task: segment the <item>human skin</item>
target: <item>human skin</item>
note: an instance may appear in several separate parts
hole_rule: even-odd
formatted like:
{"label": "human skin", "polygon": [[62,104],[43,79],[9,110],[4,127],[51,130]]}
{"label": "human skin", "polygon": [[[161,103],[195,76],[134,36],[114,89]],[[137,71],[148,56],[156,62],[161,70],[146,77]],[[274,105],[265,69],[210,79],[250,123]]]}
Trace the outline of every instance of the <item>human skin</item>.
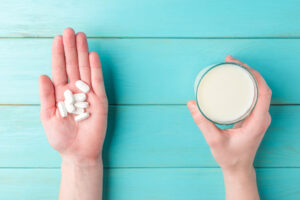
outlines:
{"label": "human skin", "polygon": [[[75,33],[73,29],[68,28],[64,30],[63,35],[56,36],[53,41],[52,54],[52,81],[48,76],[44,75],[40,76],[39,81],[39,88],[41,103],[41,120],[45,130],[49,143],[62,156],[61,173],[61,182],[59,199],[66,200],[74,200],[78,199],[93,200],[97,200],[102,199],[102,179],[103,175],[102,154],[102,148],[105,137],[107,125],[108,102],[105,91],[100,60],[97,52],[88,52],[88,46],[86,37],[84,33]],[[91,88],[87,95],[87,100],[90,106],[86,110],[90,113],[90,117],[80,122],[75,122],[74,116],[68,114],[67,118],[62,118],[57,107],[57,103],[64,100],[63,94],[66,89],[70,89],[74,93],[80,92],[75,86],[76,80],[81,80],[88,84]]]}
{"label": "human skin", "polygon": [[208,120],[202,115],[197,106],[195,101],[189,101],[187,105],[195,122],[200,129],[204,137],[210,148],[212,154],[222,170],[224,178],[226,195],[227,200],[259,200],[259,195],[257,187],[255,170],[253,166],[255,155],[265,133],[271,122],[271,117],[269,113],[269,108],[272,94],[271,90],[263,78],[258,72],[247,65],[229,55],[225,59],[226,62],[234,62],[242,65],[249,69],[255,77],[257,81],[259,90],[257,103],[251,114],[244,120],[234,125],[234,128],[221,130],[214,124]]}

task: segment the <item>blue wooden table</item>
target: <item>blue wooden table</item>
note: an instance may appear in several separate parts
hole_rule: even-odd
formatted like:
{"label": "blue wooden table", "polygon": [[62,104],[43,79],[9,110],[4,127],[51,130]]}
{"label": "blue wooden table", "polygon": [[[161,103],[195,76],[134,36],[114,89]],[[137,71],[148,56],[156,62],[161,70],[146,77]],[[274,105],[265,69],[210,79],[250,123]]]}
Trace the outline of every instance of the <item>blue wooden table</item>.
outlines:
{"label": "blue wooden table", "polygon": [[0,200],[48,200],[57,198],[60,178],[60,156],[48,145],[39,117],[38,76],[42,74],[50,74],[51,43],[54,35],[62,33],[63,29],[70,26],[87,34],[90,49],[98,52],[102,60],[107,92],[110,100],[109,124],[104,151],[104,199],[117,200],[173,200],[224,199],[224,188],[222,174],[200,132],[194,123],[185,105],[188,100],[193,98],[193,84],[196,74],[207,65],[223,61],[227,54],[231,54],[261,72],[274,92],[270,110],[272,117],[272,123],[260,147],[255,160],[259,190],[262,199],[283,200],[300,200],[300,1],[296,0],[279,1],[275,0],[229,0],[225,1],[217,0],[89,0],[82,1],[70,0],[65,1],[53,0],[36,1],[32,0],[0,0],[0,179]]}

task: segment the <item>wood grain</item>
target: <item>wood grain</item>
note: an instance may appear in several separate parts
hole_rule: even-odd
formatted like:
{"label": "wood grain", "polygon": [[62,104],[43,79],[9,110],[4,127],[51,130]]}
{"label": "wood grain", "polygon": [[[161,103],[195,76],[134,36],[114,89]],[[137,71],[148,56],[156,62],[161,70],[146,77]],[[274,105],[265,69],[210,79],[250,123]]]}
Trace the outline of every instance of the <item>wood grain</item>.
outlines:
{"label": "wood grain", "polygon": [[0,16],[0,23],[3,28],[0,29],[0,36],[5,37],[39,37],[52,36],[60,33],[66,27],[70,26],[85,32],[90,36],[121,37],[300,37],[300,31],[299,23],[300,19],[299,9],[300,3],[296,0],[277,1],[269,0],[262,1],[258,0],[249,1],[229,0],[225,1],[211,0],[163,0],[142,1],[130,0],[106,0],[102,1],[92,0],[81,1],[71,0],[68,1],[48,0],[38,3],[33,0],[5,0],[1,3]]}
{"label": "wood grain", "polygon": [[[103,199],[108,200],[137,200],[146,199],[175,200],[190,199],[188,200],[208,199],[215,200],[224,199],[224,188],[222,174],[220,169],[198,168],[161,168],[155,169],[151,168],[137,169],[105,169],[104,174],[104,190]],[[36,200],[48,200],[57,199],[58,193],[60,173],[60,169],[0,169],[0,189],[1,197],[6,200],[21,200],[25,199]],[[295,168],[277,169],[257,169],[258,183],[261,199],[283,200],[294,200],[300,198],[300,168]]]}
{"label": "wood grain", "polygon": [[[109,122],[107,135],[104,148],[104,163],[106,167],[216,167],[218,166],[214,160],[202,135],[194,123],[186,106],[175,106],[167,105],[165,106],[111,106],[109,113]],[[3,126],[0,127],[0,167],[60,167],[60,156],[53,150],[48,143],[39,119],[39,106],[2,106],[0,109],[0,122]],[[257,154],[255,164],[256,167],[300,167],[300,147],[299,143],[300,106],[271,106],[272,123]]]}
{"label": "wood grain", "polygon": [[0,199],[10,200],[48,200],[57,199],[60,175],[60,156],[49,146],[39,119],[38,77],[42,74],[50,74],[52,37],[63,32],[63,28],[70,27],[88,34],[90,50],[95,50],[100,54],[103,66],[105,81],[110,104],[109,123],[103,154],[105,168],[104,177],[104,199],[115,200],[165,200],[224,199],[224,188],[221,171],[211,155],[207,145],[184,104],[190,99],[194,99],[193,90],[194,78],[201,69],[211,64],[222,62],[227,54],[231,54],[260,71],[273,91],[272,104],[279,104],[271,107],[272,123],[258,151],[255,162],[261,199],[284,200],[300,199],[300,106],[291,104],[300,104],[299,70],[300,56],[300,1],[294,0],[279,1],[267,0],[242,1],[238,0],[155,0],[149,1],[125,0],[102,0],[70,1],[47,0],[40,2],[32,0],[2,0],[0,7],[0,105],[0,175]]}
{"label": "wood grain", "polygon": [[[223,62],[226,55],[231,54],[235,56],[259,71],[260,71],[273,91],[272,103],[279,104],[300,104],[299,72],[300,56],[300,39],[227,39],[223,40],[179,39],[89,39],[90,49],[98,51],[102,60],[107,92],[110,104],[184,104],[190,99],[194,99],[193,88],[194,80],[198,72],[203,68],[214,63]],[[1,39],[0,44],[0,78],[1,104],[39,104],[38,89],[38,76],[42,74],[50,74],[51,68],[51,39]]]}

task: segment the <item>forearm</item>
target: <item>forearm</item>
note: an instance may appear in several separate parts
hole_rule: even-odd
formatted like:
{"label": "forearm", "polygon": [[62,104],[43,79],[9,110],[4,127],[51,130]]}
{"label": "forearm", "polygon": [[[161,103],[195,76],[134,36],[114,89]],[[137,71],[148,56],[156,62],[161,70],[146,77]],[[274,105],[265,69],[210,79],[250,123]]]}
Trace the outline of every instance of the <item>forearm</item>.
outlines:
{"label": "forearm", "polygon": [[257,186],[255,169],[252,167],[248,169],[234,170],[223,170],[226,194],[226,200],[241,200],[239,199],[248,200],[259,200],[259,196]]}
{"label": "forearm", "polygon": [[61,169],[61,182],[59,198],[61,200],[83,200],[81,199],[88,200],[102,200],[102,195],[103,169],[102,160],[100,159],[96,161],[91,161],[87,163],[85,162],[74,162],[63,158]]}

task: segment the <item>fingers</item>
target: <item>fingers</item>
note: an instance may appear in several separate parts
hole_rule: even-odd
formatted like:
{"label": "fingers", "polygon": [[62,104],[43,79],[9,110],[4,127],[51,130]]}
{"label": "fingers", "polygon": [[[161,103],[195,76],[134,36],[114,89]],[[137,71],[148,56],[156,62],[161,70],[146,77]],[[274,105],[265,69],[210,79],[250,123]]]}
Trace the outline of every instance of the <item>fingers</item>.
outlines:
{"label": "fingers", "polygon": [[68,28],[64,30],[63,37],[64,50],[65,54],[66,66],[66,71],[70,82],[71,81],[72,82],[80,79],[79,71],[78,66],[78,60],[76,44],[76,40],[74,30],[70,28]]}
{"label": "fingers", "polygon": [[93,89],[95,93],[99,96],[105,96],[106,98],[104,83],[102,72],[101,63],[98,55],[97,52],[93,51],[90,54],[91,75],[91,80]]}
{"label": "fingers", "polygon": [[41,75],[39,79],[39,90],[41,105],[41,115],[42,119],[48,119],[55,115],[56,105],[54,88],[52,83],[49,77],[45,75]]}
{"label": "fingers", "polygon": [[78,56],[78,62],[79,66],[80,78],[82,80],[90,85],[91,81],[90,66],[89,61],[89,57],[88,46],[86,36],[84,33],[77,33],[76,36],[76,41]]}
{"label": "fingers", "polygon": [[89,54],[89,58],[91,70],[91,84],[94,91],[98,96],[104,96],[106,97],[105,91],[104,82],[102,71],[101,64],[98,54],[96,52],[92,52]]}
{"label": "fingers", "polygon": [[221,131],[216,125],[208,120],[202,115],[197,106],[195,101],[189,101],[187,104],[188,107],[190,111],[195,122],[200,129],[210,147],[220,142],[222,138]]}
{"label": "fingers", "polygon": [[225,59],[226,62],[234,62],[238,64],[242,65],[248,68],[254,76],[258,84],[259,93],[263,96],[271,97],[271,93],[272,93],[269,87],[263,78],[258,71],[255,70],[249,67],[249,66],[234,58],[230,55],[227,55]]}
{"label": "fingers", "polygon": [[237,59],[231,56],[232,55],[227,55],[225,59],[225,62],[233,62],[241,65],[249,69],[251,68],[247,65],[248,64],[243,63]]}
{"label": "fingers", "polygon": [[52,52],[52,74],[53,82],[55,86],[63,85],[67,84],[67,75],[65,65],[65,59],[63,43],[62,37],[63,36],[59,35],[55,37],[53,41]]}
{"label": "fingers", "polygon": [[260,73],[254,70],[252,72],[255,77],[256,81],[257,79],[258,91],[258,98],[256,106],[253,112],[258,117],[260,116],[258,115],[266,114],[268,113],[271,101],[272,93],[271,89],[269,87],[266,82],[260,74]]}
{"label": "fingers", "polygon": [[[244,124],[245,124],[247,129],[252,130],[257,130],[257,129],[261,130],[265,129],[265,125],[269,123],[268,121],[269,115],[269,109],[271,101],[272,92],[270,88],[267,85],[265,81],[258,72],[255,72],[255,76],[257,80],[259,89],[257,103],[254,109],[250,115],[245,121]],[[260,131],[256,132],[260,134]]]}
{"label": "fingers", "polygon": [[242,127],[243,123],[243,121],[241,121],[239,122],[235,124],[234,124],[233,128],[238,128]]}
{"label": "fingers", "polygon": [[252,132],[263,133],[265,132],[263,131],[259,131],[256,129],[264,129],[265,125],[270,123],[268,122],[269,116],[269,108],[271,100],[272,92],[266,82],[260,74],[259,72],[251,68],[247,65],[229,55],[225,58],[226,63],[227,62],[234,62],[242,65],[248,68],[256,79],[258,87],[258,99],[255,108],[248,118],[246,119],[242,122],[234,126],[235,128],[242,127],[251,130]]}
{"label": "fingers", "polygon": [[64,32],[63,37],[63,41],[65,53],[66,65],[66,71],[70,82],[75,81],[80,79],[92,86],[93,89],[96,94],[101,96],[101,95],[106,97],[104,84],[101,66],[100,60],[98,54],[95,52],[88,53],[88,46],[86,37],[84,33],[79,33],[75,36],[74,30],[70,28],[66,28]]}

